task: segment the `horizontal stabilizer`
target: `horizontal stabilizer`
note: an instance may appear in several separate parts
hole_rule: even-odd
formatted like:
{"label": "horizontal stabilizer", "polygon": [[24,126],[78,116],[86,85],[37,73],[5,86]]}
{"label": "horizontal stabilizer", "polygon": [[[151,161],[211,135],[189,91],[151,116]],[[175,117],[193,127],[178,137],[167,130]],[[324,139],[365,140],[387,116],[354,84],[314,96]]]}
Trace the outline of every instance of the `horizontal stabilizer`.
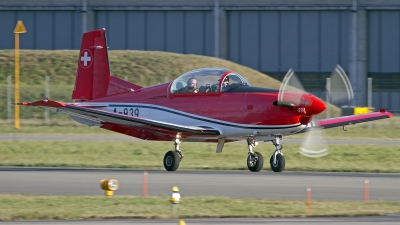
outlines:
{"label": "horizontal stabilizer", "polygon": [[45,99],[43,100],[42,100],[34,102],[23,102],[13,103],[16,105],[31,106],[48,107],[57,108],[61,107],[65,107],[66,105],[65,103],[51,100]]}
{"label": "horizontal stabilizer", "polygon": [[119,78],[111,75],[107,93],[107,96],[109,96],[126,93],[133,92],[137,90],[142,88],[141,86],[134,84]]}

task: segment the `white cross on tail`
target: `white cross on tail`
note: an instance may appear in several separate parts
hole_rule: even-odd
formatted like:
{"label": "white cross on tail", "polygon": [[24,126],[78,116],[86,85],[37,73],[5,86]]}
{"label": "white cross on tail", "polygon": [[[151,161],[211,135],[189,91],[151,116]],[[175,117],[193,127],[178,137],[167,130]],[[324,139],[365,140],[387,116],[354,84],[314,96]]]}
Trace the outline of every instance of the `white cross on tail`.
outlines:
{"label": "white cross on tail", "polygon": [[84,52],[84,56],[82,58],[81,56],[81,61],[85,62],[84,63],[85,68],[87,66],[87,62],[90,61],[91,61],[91,57],[88,56],[88,52]]}

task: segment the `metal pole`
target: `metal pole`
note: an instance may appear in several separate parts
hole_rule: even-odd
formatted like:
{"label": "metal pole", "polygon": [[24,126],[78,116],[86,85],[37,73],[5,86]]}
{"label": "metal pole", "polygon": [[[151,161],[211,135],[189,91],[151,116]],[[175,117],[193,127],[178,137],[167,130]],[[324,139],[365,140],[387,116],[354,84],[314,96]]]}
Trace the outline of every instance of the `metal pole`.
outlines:
{"label": "metal pole", "polygon": [[214,11],[214,39],[215,37],[214,44],[215,44],[214,48],[214,55],[217,59],[219,56],[219,0],[215,0]]}
{"label": "metal pole", "polygon": [[[368,78],[368,85],[367,83],[368,92],[367,96],[368,100],[368,109],[372,108],[372,78]],[[372,127],[372,122],[368,122],[368,129],[371,129]]]}
{"label": "metal pole", "polygon": [[368,58],[367,54],[368,38],[368,24],[367,19],[368,21],[367,11],[363,9],[357,9],[357,56],[356,60],[357,68],[357,83],[355,84],[358,88],[358,92],[356,92],[358,106],[363,106],[367,105],[367,87],[366,82],[368,78],[367,71],[367,62]]}
{"label": "metal pole", "polygon": [[371,108],[372,106],[372,78],[368,78],[368,107]]}
{"label": "metal pole", "polygon": [[[50,99],[50,91],[49,80],[49,76],[46,76],[45,79],[45,97],[49,99]],[[48,126],[50,123],[50,115],[49,115],[50,113],[48,108],[46,108],[45,113],[45,122]]]}
{"label": "metal pole", "polygon": [[143,196],[147,196],[148,190],[148,171],[144,171],[143,178]]}
{"label": "metal pole", "polygon": [[307,187],[307,214],[310,215],[312,214],[311,201],[311,187]]}
{"label": "metal pole", "polygon": [[82,5],[82,29],[83,33],[86,33],[87,31],[87,0],[83,0]]}
{"label": "metal pole", "polygon": [[330,78],[326,78],[326,106],[327,104],[326,113],[326,118],[330,118],[330,101],[331,85]]}
{"label": "metal pole", "polygon": [[[16,26],[14,30],[15,38],[15,81],[14,94],[15,102],[19,102],[20,93],[19,90],[19,66],[20,62],[19,53],[19,34],[21,33],[25,33],[27,32],[24,26],[22,21],[18,21]],[[20,129],[20,116],[19,105],[15,105],[15,127],[16,129]]]}
{"label": "metal pole", "polygon": [[364,187],[364,202],[369,202],[369,179],[367,178],[365,178]]}
{"label": "metal pole", "polygon": [[12,85],[11,76],[7,76],[7,117],[8,123],[11,123],[12,122],[11,113],[12,113],[11,110],[11,93]]}
{"label": "metal pole", "polygon": [[[350,45],[350,62],[349,64],[351,85],[352,83],[354,87],[355,96],[359,93],[360,88],[358,86],[362,84],[358,84],[357,79],[357,26],[357,0],[353,0],[353,5],[351,11],[351,16]],[[355,97],[352,101],[352,105],[355,106],[361,103],[357,102],[359,101],[357,97]]]}
{"label": "metal pole", "polygon": [[[19,33],[15,33],[15,83],[14,94],[15,102],[19,102]],[[15,127],[16,129],[20,129],[20,116],[19,105],[15,105]]]}

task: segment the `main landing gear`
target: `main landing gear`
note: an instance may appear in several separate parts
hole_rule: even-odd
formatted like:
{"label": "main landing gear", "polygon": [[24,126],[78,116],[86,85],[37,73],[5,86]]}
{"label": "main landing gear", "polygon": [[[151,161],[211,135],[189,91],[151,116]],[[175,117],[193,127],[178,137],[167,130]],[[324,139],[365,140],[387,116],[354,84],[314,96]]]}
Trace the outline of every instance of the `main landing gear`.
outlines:
{"label": "main landing gear", "polygon": [[263,156],[258,152],[254,152],[253,150],[258,144],[253,137],[249,137],[247,138],[248,150],[247,165],[249,170],[252,172],[258,172],[262,169],[264,161],[263,160]]}
{"label": "main landing gear", "polygon": [[[248,150],[247,165],[249,170],[252,172],[258,172],[262,169],[263,165],[264,162],[263,157],[259,152],[254,152],[253,150],[258,144],[259,143],[255,141],[254,137],[249,137],[247,138]],[[277,135],[274,140],[271,141],[274,145],[276,149],[273,155],[271,156],[270,161],[270,165],[271,169],[275,172],[281,172],[284,170],[285,166],[285,159],[282,152],[283,146],[283,145],[279,143],[282,137],[281,135]]]}
{"label": "main landing gear", "polygon": [[175,171],[178,169],[180,162],[184,156],[179,148],[179,146],[182,140],[180,134],[178,133],[174,142],[175,148],[175,150],[173,151],[169,151],[165,154],[163,162],[164,164],[165,169],[168,171]]}

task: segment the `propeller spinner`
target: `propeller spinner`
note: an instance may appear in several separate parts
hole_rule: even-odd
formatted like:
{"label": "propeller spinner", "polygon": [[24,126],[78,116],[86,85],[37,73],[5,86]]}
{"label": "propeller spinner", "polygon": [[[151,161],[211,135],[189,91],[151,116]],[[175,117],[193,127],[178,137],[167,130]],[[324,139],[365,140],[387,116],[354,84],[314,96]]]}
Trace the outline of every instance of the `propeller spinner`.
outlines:
{"label": "propeller spinner", "polygon": [[310,94],[305,91],[303,86],[292,69],[290,69],[285,76],[280,87],[277,101],[273,103],[275,106],[286,107],[295,110],[299,113],[303,115],[299,121],[303,124],[307,124],[312,116],[318,114],[322,112],[327,108],[324,102],[318,98]]}

